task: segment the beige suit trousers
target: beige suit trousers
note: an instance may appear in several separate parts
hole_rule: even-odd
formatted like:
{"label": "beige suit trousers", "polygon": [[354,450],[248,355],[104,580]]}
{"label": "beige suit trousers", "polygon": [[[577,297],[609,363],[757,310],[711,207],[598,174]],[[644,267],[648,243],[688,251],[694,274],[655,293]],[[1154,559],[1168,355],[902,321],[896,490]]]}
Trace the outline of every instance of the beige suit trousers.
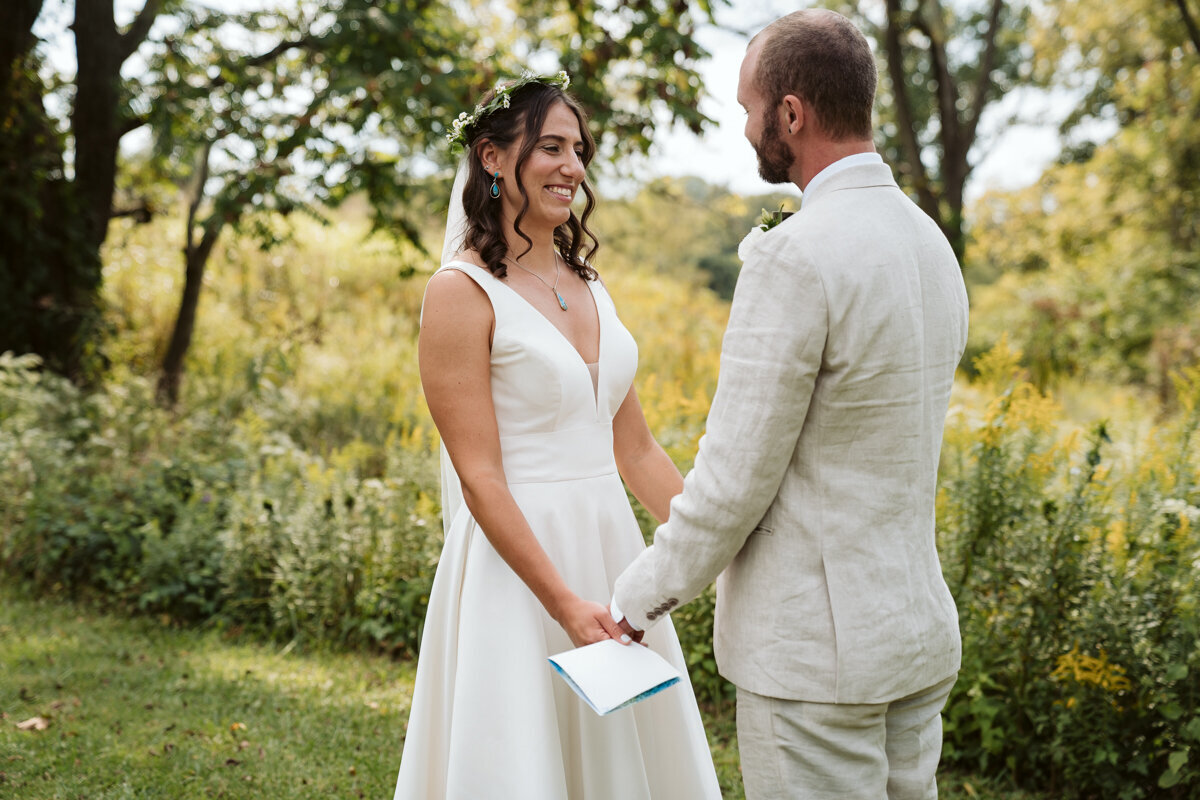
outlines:
{"label": "beige suit trousers", "polygon": [[746,800],[933,800],[937,797],[936,772],[942,745],[941,711],[955,682],[955,676],[915,694],[887,704],[839,704],[784,700],[764,696],[737,688],[737,728]]}

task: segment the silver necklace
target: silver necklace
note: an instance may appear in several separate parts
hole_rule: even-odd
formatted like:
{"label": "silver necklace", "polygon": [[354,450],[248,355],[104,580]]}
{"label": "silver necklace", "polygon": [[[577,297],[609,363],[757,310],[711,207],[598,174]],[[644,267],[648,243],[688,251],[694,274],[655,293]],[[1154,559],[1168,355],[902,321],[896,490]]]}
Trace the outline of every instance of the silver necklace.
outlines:
{"label": "silver necklace", "polygon": [[568,307],[567,303],[557,289],[560,276],[559,254],[555,250],[555,263],[556,277],[553,285],[546,282],[541,276],[525,267],[514,259],[505,256],[503,260],[521,269],[531,275],[553,291],[555,295],[559,305],[563,311],[567,311]]}

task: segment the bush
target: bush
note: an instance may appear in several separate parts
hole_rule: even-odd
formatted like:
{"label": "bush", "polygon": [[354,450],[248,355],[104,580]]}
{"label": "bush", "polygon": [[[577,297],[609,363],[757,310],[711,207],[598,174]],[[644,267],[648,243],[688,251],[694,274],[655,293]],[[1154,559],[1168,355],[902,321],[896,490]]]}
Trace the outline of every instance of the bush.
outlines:
{"label": "bush", "polygon": [[[231,427],[202,412],[174,422],[154,406],[149,383],[134,379],[84,397],[67,381],[39,371],[37,358],[0,357],[0,492],[5,501],[0,557],[6,571],[26,579],[40,590],[96,600],[122,610],[153,613],[178,622],[210,622],[252,628],[271,637],[415,653],[441,541],[436,494],[436,457],[421,437],[388,443],[381,478],[360,479],[356,473],[354,447],[332,454],[338,468],[300,449],[284,434],[267,432],[251,402]],[[278,398],[264,404],[277,410]]]}
{"label": "bush", "polygon": [[961,413],[948,429],[939,498],[940,544],[948,580],[958,602],[964,641],[964,664],[946,711],[945,760],[956,766],[993,773],[1006,772],[1021,784],[1067,798],[1200,797],[1200,628],[1196,613],[1196,571],[1200,564],[1200,498],[1193,444],[1200,413],[1200,368],[1179,374],[1176,387],[1187,412],[1176,424],[1157,430],[1129,472],[1120,471],[1107,426],[1101,423],[1084,439],[1076,430],[1057,436],[1062,417],[1052,400],[1018,377],[1018,356],[1004,342],[977,362],[981,384],[994,395],[981,416]]}

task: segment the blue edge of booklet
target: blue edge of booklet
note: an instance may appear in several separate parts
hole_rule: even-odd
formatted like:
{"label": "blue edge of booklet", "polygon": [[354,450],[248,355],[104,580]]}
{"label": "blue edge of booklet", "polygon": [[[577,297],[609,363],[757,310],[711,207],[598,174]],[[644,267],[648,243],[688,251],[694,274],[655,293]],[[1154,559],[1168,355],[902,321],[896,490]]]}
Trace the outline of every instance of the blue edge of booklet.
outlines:
{"label": "blue edge of booklet", "polygon": [[680,681],[680,677],[674,677],[659,684],[629,699],[620,705],[606,711],[602,711],[596,707],[570,676],[553,660],[548,660],[554,669],[575,692],[586,703],[598,714],[602,716],[629,706],[646,699],[674,685]]}

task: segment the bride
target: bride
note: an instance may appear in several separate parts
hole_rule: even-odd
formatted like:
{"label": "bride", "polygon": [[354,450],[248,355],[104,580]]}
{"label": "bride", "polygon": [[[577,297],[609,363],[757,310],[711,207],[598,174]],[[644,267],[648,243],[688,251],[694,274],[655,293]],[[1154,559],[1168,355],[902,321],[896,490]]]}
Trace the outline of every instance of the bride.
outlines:
{"label": "bride", "polygon": [[[431,593],[395,797],[399,800],[700,800],[721,797],[692,689],[686,681],[628,709],[597,717],[551,670],[548,655],[622,634],[603,605],[582,598],[609,598],[615,577],[645,547],[621,480],[660,522],[683,484],[679,472],[649,432],[633,384],[638,352],[589,260],[597,246],[586,223],[595,203],[584,172],[596,149],[578,102],[565,92],[569,79],[561,73],[551,77],[527,76],[489,92],[471,114],[460,115],[449,138],[467,150],[451,202],[443,264],[427,285],[419,342],[420,373],[428,406],[442,439],[445,544]],[[645,635],[645,643],[687,674],[674,628],[660,624]],[[580,218],[571,209],[578,191],[586,196]]]}

